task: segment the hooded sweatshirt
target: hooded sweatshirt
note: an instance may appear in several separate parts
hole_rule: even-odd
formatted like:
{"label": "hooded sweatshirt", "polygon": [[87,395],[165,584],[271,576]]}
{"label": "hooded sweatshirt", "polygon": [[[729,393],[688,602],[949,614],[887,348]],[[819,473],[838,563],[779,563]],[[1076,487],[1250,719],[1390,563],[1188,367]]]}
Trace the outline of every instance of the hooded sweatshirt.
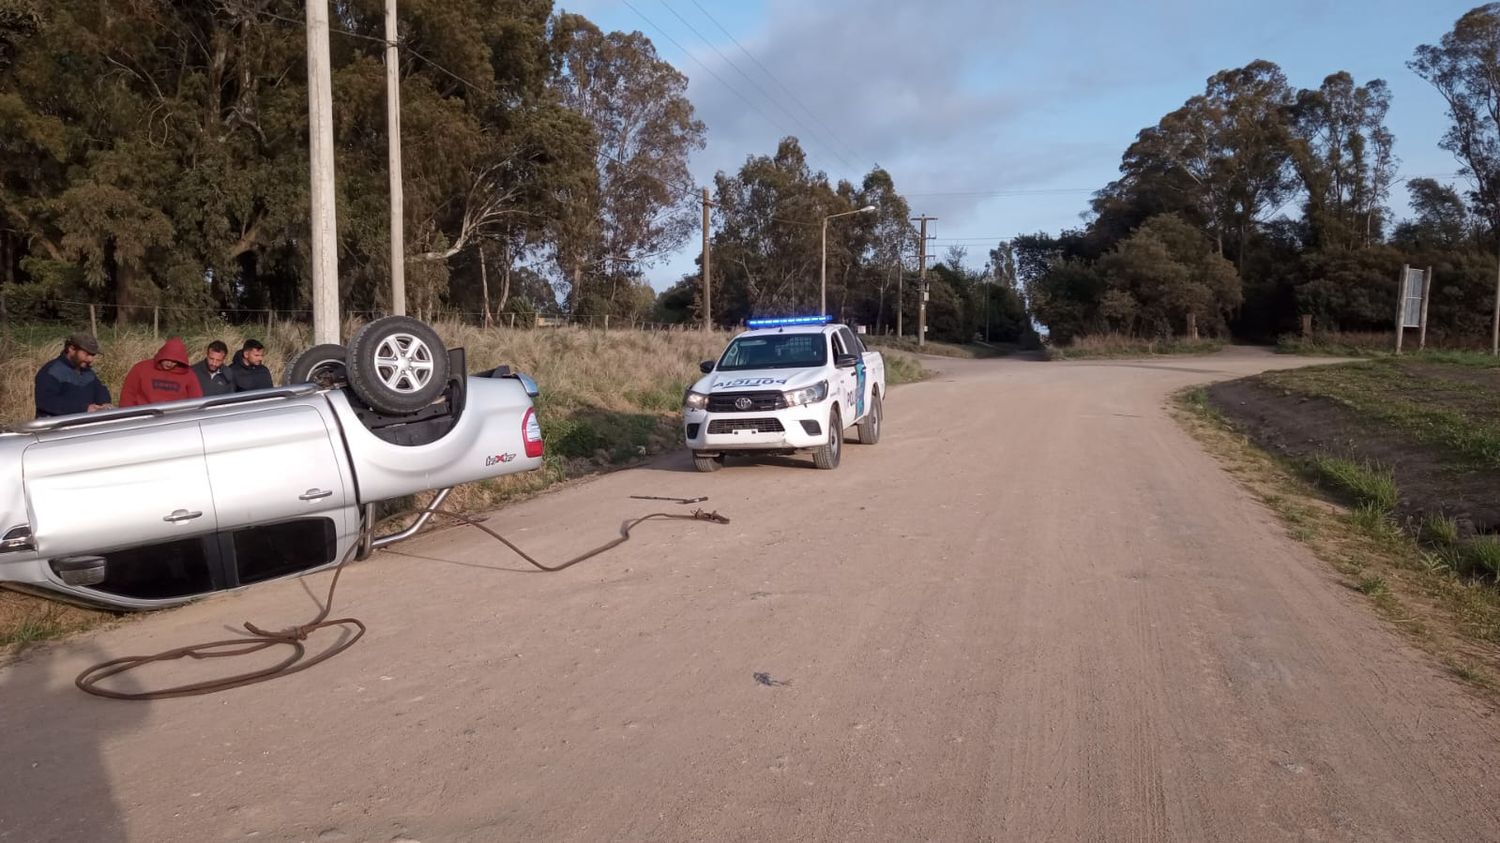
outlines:
{"label": "hooded sweatshirt", "polygon": [[233,391],[238,392],[259,389],[269,389],[273,387],[272,377],[269,369],[262,364],[252,365],[245,362],[243,349],[235,352],[232,362],[228,369],[228,377],[233,386]]}
{"label": "hooded sweatshirt", "polygon": [[[122,390],[120,406],[125,407],[202,397],[202,389],[195,374],[189,366],[186,346],[180,338],[171,337],[151,360],[144,360],[134,365],[128,373]],[[175,368],[168,369],[161,367],[164,361],[171,361],[177,364]]]}

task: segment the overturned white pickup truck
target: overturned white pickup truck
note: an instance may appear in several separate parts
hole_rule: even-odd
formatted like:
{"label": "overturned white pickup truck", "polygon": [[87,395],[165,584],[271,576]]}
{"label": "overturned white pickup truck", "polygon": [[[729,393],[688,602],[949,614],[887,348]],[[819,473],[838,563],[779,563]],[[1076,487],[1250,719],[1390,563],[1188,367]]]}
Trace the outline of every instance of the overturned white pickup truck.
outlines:
{"label": "overturned white pickup truck", "polygon": [[541,467],[544,448],[532,401],[538,387],[527,377],[503,367],[467,376],[462,349],[446,349],[429,325],[404,317],[388,317],[367,324],[345,346],[317,345],[290,363],[281,388],[39,419],[0,437],[0,582],[14,587],[36,589],[67,600],[127,609],[148,609],[176,604],[210,593],[332,566],[354,551],[358,558],[415,532],[422,524],[389,536],[374,536],[375,503],[464,483]]}
{"label": "overturned white pickup truck", "polygon": [[810,449],[817,468],[834,469],[840,464],[845,427],[857,425],[860,443],[873,444],[879,440],[882,421],[882,400],[886,390],[884,361],[880,353],[866,349],[858,335],[842,324],[830,324],[827,316],[748,320],[749,329],[733,338],[717,362],[708,360],[700,365],[705,375],[684,394],[685,437],[698,471],[714,471],[723,466],[725,455],[789,454]]}

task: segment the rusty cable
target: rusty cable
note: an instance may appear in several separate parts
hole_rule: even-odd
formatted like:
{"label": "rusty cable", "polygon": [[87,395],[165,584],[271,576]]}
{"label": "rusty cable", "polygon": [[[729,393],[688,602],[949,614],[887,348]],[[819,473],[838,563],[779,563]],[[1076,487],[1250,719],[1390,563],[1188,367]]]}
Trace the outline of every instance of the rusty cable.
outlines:
{"label": "rusty cable", "polygon": [[[156,700],[214,693],[261,682],[302,671],[328,659],[352,646],[367,631],[364,623],[353,617],[329,619],[338,582],[344,568],[360,546],[356,541],[335,568],[326,598],[313,620],[278,631],[265,630],[248,621],[243,623],[248,636],[180,647],[152,655],[121,657],[89,667],[78,675],[74,683],[84,692],[105,698],[125,700]],[[277,646],[291,647],[291,653],[280,663],[258,670],[151,691],[125,692],[99,687],[101,681],[150,664],[186,658],[200,660],[250,655]],[[459,524],[480,529],[542,572],[558,572],[627,542],[634,527],[650,519],[698,520],[722,524],[730,523],[728,517],[699,509],[690,514],[652,513],[629,521],[622,525],[619,537],[557,565],[549,566],[532,557],[498,532],[466,514],[439,508],[425,510]],[[307,659],[305,641],[315,631],[334,627],[343,627],[354,632],[327,650]]]}

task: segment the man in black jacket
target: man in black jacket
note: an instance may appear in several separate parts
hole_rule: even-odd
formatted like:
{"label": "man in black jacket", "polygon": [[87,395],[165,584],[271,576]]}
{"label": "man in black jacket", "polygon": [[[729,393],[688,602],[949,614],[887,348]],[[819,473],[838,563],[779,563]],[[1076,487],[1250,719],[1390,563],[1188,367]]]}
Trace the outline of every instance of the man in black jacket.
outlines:
{"label": "man in black jacket", "polygon": [[228,369],[224,366],[228,351],[227,345],[219,340],[214,340],[207,347],[205,358],[192,365],[192,370],[197,377],[205,397],[227,394],[235,391],[228,377]]}
{"label": "man in black jacket", "polygon": [[254,338],[245,340],[241,350],[235,353],[232,364],[228,367],[229,373],[228,377],[235,393],[259,389],[269,389],[274,386],[269,369],[263,365],[264,345]]}
{"label": "man in black jacket", "polygon": [[80,332],[65,339],[62,353],[39,370],[35,378],[35,405],[37,418],[97,411],[110,407],[110,393],[92,369],[94,359],[101,351],[97,339],[91,334]]}

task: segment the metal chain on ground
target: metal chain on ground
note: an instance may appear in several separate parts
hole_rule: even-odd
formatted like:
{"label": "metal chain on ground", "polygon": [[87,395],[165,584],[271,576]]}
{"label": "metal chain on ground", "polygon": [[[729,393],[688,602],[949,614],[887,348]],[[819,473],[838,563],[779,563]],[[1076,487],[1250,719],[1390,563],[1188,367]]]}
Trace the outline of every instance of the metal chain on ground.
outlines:
{"label": "metal chain on ground", "polygon": [[[351,647],[367,631],[364,623],[355,618],[328,619],[339,579],[345,566],[354,556],[359,544],[355,542],[336,566],[326,599],[313,619],[306,623],[278,631],[265,630],[248,621],[243,624],[249,635],[237,638],[186,646],[147,656],[121,657],[92,666],[78,675],[74,683],[84,692],[109,699],[132,700],[157,700],[214,693],[261,682],[305,670]],[[187,658],[198,660],[246,656],[277,646],[290,647],[292,653],[275,665],[258,670],[156,690],[127,692],[100,687],[101,681],[150,664]],[[727,517],[699,509],[690,514],[652,513],[624,523],[619,537],[557,565],[549,566],[532,557],[498,532],[465,514],[438,508],[428,508],[429,512],[454,522],[481,530],[541,571],[558,572],[627,542],[635,526],[652,519],[695,520],[723,524],[731,523]],[[327,650],[307,659],[305,642],[313,632],[334,627],[342,627],[354,633]]]}

